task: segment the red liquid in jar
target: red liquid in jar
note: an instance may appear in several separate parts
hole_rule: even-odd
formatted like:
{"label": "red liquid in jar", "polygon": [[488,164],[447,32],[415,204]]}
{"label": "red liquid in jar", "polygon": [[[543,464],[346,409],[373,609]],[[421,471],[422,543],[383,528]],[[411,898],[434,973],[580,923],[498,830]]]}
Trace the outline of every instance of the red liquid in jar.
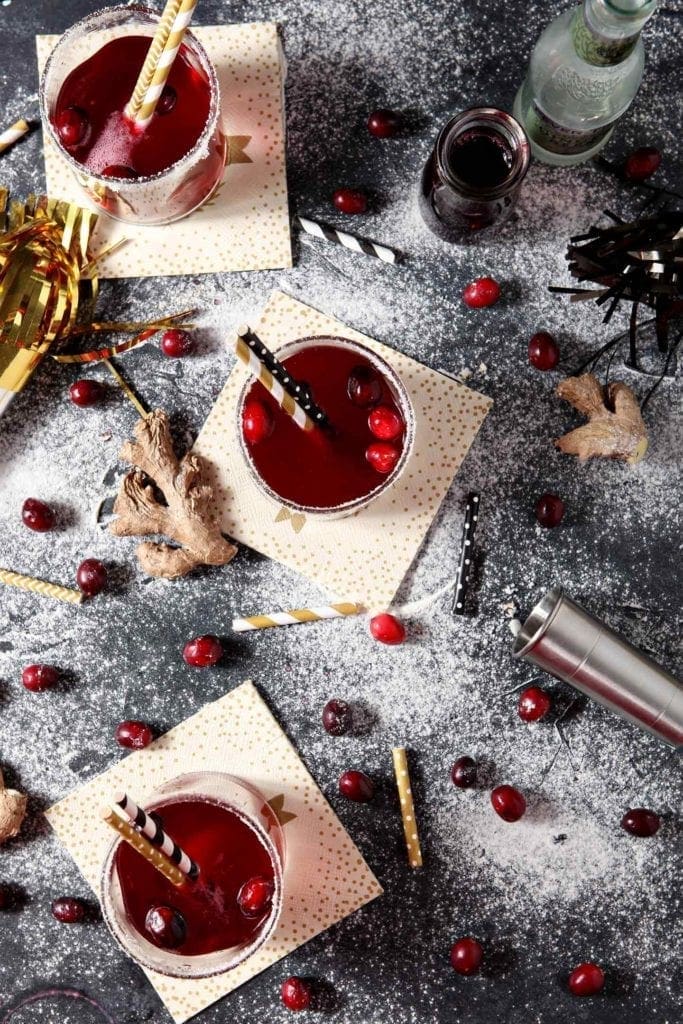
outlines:
{"label": "red liquid in jar", "polygon": [[[313,400],[328,414],[328,427],[304,431],[286,414],[261,384],[255,381],[246,395],[263,403],[273,416],[274,428],[269,437],[255,444],[245,441],[257,472],[276,494],[298,505],[316,508],[333,508],[367,495],[387,480],[369,464],[365,455],[367,448],[378,440],[368,428],[368,415],[377,404],[389,406],[403,418],[391,387],[376,366],[357,351],[323,343],[306,348],[284,359],[283,363],[296,381],[304,382],[310,387]],[[358,366],[367,367],[375,374],[381,388],[381,397],[369,407],[356,406],[349,397],[347,389],[351,372]],[[401,452],[405,437],[405,428],[391,443]]]}
{"label": "red liquid in jar", "polygon": [[114,176],[150,176],[165,170],[184,156],[193,148],[207,123],[211,100],[210,81],[187,47],[182,45],[169,74],[167,86],[175,92],[175,101],[165,114],[162,101],[144,132],[137,129],[124,115],[124,108],[130,99],[151,42],[150,36],[125,35],[111,41],[71,72],[62,84],[51,118],[54,124],[60,113],[73,106],[84,113],[88,123],[83,139],[75,145],[65,147],[76,160],[99,176],[108,168],[129,168],[134,174]]}
{"label": "red liquid in jar", "polygon": [[161,817],[166,831],[200,867],[199,880],[176,887],[126,843],[121,843],[115,857],[115,866],[121,885],[126,913],[138,931],[146,938],[145,917],[153,906],[170,906],[181,913],[187,926],[186,940],[176,949],[168,952],[184,955],[198,955],[249,944],[257,937],[270,915],[270,905],[260,917],[247,917],[238,907],[237,896],[243,884],[257,875],[274,881],[275,871],[270,854],[256,833],[241,817],[225,806],[199,799],[188,799],[160,805],[154,809]]}

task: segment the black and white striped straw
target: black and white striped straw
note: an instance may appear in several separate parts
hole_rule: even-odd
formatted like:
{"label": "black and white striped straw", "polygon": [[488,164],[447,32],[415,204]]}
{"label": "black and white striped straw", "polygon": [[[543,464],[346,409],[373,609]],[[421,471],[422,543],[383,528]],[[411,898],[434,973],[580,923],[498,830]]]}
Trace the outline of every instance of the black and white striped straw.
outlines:
{"label": "black and white striped straw", "polygon": [[141,808],[124,792],[120,792],[115,795],[114,800],[115,805],[121,809],[126,817],[132,822],[151,843],[161,849],[164,854],[191,880],[196,880],[199,875],[199,867],[164,830],[159,822],[150,816]]}
{"label": "black and white striped straw", "polygon": [[331,242],[356,252],[361,253],[377,258],[386,263],[396,264],[398,258],[397,253],[385,246],[350,234],[345,232],[300,216],[294,216],[293,225],[305,233],[317,238]]}
{"label": "black and white striped straw", "polygon": [[465,601],[471,572],[473,540],[479,516],[479,507],[480,497],[478,493],[473,492],[468,494],[465,515],[458,573],[452,607],[453,614],[462,615],[465,611]]}
{"label": "black and white striped straw", "polygon": [[303,384],[295,380],[275,355],[247,325],[243,325],[237,328],[237,334],[282,387],[300,406],[316,425],[323,426],[327,424],[328,420],[326,413],[313,402],[309,389]]}

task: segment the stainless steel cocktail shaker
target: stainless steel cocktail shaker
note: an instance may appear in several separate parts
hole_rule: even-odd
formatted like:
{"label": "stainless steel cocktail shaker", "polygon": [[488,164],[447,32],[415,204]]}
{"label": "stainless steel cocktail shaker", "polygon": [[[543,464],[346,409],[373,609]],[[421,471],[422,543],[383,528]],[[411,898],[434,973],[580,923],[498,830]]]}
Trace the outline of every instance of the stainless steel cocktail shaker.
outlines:
{"label": "stainless steel cocktail shaker", "polygon": [[547,593],[531,612],[514,640],[513,655],[518,658],[523,658],[571,685],[672,746],[683,747],[683,685],[664,669],[566,596],[558,587]]}

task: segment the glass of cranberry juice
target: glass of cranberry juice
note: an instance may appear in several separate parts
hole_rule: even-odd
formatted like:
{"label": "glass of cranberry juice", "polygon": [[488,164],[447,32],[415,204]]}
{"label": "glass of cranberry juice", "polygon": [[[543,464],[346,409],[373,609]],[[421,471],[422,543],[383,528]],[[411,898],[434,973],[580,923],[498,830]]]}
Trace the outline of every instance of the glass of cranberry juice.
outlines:
{"label": "glass of cranberry juice", "polygon": [[158,22],[159,12],[141,6],[115,6],[92,14],[75,24],[59,39],[46,64],[40,88],[41,116],[46,133],[93,204],[113,218],[139,224],[165,224],[188,215],[208,198],[223,177],[227,150],[220,117],[220,95],[215,69],[202,46],[191,33],[187,32],[149,126],[142,131],[131,124],[122,113],[132,93]]}
{"label": "glass of cranberry juice", "polygon": [[371,349],[350,339],[323,336],[305,338],[284,345],[276,354],[295,380],[307,384],[313,399],[327,414],[328,425],[305,431],[298,427],[259,382],[250,377],[245,384],[237,404],[237,430],[240,447],[251,477],[263,492],[278,505],[315,518],[334,519],[350,515],[367,507],[396,484],[408,464],[414,441],[415,416],[407,389],[394,369]]}
{"label": "glass of cranberry juice", "polygon": [[283,830],[264,796],[246,781],[224,773],[203,772],[182,776],[160,786],[143,805],[148,813],[158,814],[167,832],[199,866],[199,878],[176,887],[125,842],[116,839],[106,857],[101,884],[101,899],[105,921],[124,950],[143,967],[171,976],[189,978],[207,977],[233,969],[256,951],[274,931],[282,906],[282,878],[285,848]]}

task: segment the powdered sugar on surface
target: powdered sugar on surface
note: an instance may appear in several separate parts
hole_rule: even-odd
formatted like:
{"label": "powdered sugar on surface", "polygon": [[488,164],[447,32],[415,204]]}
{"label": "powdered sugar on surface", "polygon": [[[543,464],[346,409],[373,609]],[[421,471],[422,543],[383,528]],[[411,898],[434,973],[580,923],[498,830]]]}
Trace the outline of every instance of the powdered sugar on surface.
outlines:
{"label": "powdered sugar on surface", "polygon": [[[492,244],[449,248],[424,228],[415,201],[417,174],[448,114],[482,100],[509,108],[532,40],[559,5],[511,6],[299,0],[226,6],[206,0],[201,21],[280,19],[288,60],[288,170],[292,211],[355,230],[406,255],[396,268],[302,237],[292,271],[103,284],[98,310],[102,316],[142,318],[194,306],[201,310],[197,355],[170,361],[152,343],[118,361],[146,404],[168,409],[180,451],[195,437],[232,365],[223,340],[235,325],[253,319],[276,287],[451,375],[469,366],[472,386],[492,396],[495,404],[396,600],[406,611],[410,642],[393,650],[374,645],[361,618],[230,637],[232,616],[320,603],[325,596],[297,575],[244,549],[230,566],[172,583],[144,578],[134,559],[134,541],[113,538],[95,526],[94,514],[136,414],[112,384],[104,406],[78,410],[67,398],[76,371],[47,362],[0,422],[0,564],[70,585],[82,557],[105,559],[113,582],[108,593],[75,609],[3,588],[0,595],[0,763],[9,784],[31,792],[31,813],[22,837],[0,849],[0,878],[23,889],[24,908],[3,917],[0,1005],[47,982],[74,985],[102,998],[118,1022],[170,1020],[140,972],[118,952],[101,922],[69,929],[51,920],[48,902],[58,894],[88,895],[84,883],[43,822],[41,810],[122,755],[111,738],[121,717],[143,717],[163,732],[245,678],[254,679],[386,888],[386,895],[197,1019],[285,1023],[277,986],[288,973],[312,975],[331,985],[331,1019],[343,1023],[550,1024],[555,1021],[674,1024],[682,992],[676,961],[680,923],[680,765],[676,753],[563,686],[513,661],[503,605],[514,595],[524,609],[555,583],[673,670],[676,666],[680,585],[679,384],[666,381],[646,408],[651,447],[646,460],[634,468],[596,462],[581,467],[550,444],[579,419],[552,395],[557,381],[628,323],[623,311],[605,328],[594,305],[550,297],[546,285],[569,283],[564,257],[568,237],[587,228],[606,207],[622,215],[636,213],[644,196],[590,166],[568,171],[532,166],[515,218]],[[646,32],[647,68],[641,93],[607,151],[614,159],[641,143],[658,145],[665,154],[663,179],[676,188],[681,134],[674,107],[681,22],[661,11]],[[0,16],[27,68],[0,69],[0,94],[8,122],[36,113],[32,33],[60,31],[96,5],[31,5],[29,26],[15,3]],[[452,618],[448,589],[456,570],[466,492],[482,493],[474,616]],[[409,746],[425,865],[419,873],[407,868],[389,751],[396,744]],[[19,196],[41,187],[40,140],[35,133],[0,159],[0,178]],[[579,1002],[565,994],[566,971],[586,958],[605,964],[609,980],[604,998]],[[186,639],[206,631],[226,636],[226,658],[214,670],[189,671],[179,656]],[[460,980],[450,969],[447,952],[456,936],[478,936],[488,950],[482,977]],[[516,716],[516,688],[531,681],[547,686],[555,702],[549,721],[526,727]],[[559,371],[542,375],[526,364],[527,337],[540,328],[556,333],[562,355]],[[350,806],[335,794],[340,771],[360,767],[379,782],[373,806]],[[320,710],[333,695],[352,701],[358,715],[355,735],[332,739],[320,729]],[[492,813],[487,792],[504,781],[524,790],[530,810],[518,824],[506,824]],[[375,105],[407,110],[411,128],[385,143],[368,137],[363,120]],[[20,505],[29,494],[55,504],[61,524],[53,534],[32,534],[20,525]],[[501,281],[504,298],[490,311],[469,311],[459,300],[464,284],[486,273]],[[33,660],[62,667],[66,685],[55,693],[29,694],[20,687],[21,668]],[[328,197],[344,185],[369,188],[373,211],[353,222],[336,214]],[[619,829],[620,816],[631,806],[653,807],[665,822],[654,839],[635,839]],[[532,516],[535,499],[546,489],[562,495],[568,511],[559,530],[543,531]],[[451,762],[466,753],[481,763],[479,787],[457,792],[448,778]],[[17,1019],[91,1024],[87,1012],[70,1006]],[[618,356],[611,371],[644,395],[648,380],[626,370]],[[110,384],[104,367],[82,372]]]}

